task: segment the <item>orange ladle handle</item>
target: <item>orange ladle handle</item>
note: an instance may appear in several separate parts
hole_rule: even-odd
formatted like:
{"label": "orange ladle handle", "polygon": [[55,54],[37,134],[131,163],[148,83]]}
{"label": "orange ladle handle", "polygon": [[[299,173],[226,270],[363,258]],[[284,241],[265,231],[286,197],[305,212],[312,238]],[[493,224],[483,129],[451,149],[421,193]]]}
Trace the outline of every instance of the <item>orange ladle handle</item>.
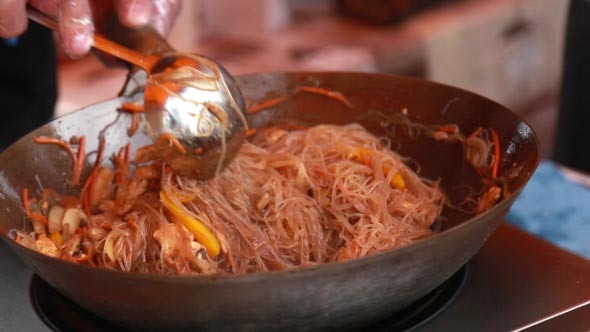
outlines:
{"label": "orange ladle handle", "polygon": [[[157,56],[144,54],[137,52],[115,42],[95,32],[93,40],[93,47],[139,67],[149,73],[151,72],[155,65],[159,62],[161,58]],[[27,5],[27,14],[28,18],[38,23],[55,31],[58,31],[58,25],[55,19],[43,13],[30,5]]]}

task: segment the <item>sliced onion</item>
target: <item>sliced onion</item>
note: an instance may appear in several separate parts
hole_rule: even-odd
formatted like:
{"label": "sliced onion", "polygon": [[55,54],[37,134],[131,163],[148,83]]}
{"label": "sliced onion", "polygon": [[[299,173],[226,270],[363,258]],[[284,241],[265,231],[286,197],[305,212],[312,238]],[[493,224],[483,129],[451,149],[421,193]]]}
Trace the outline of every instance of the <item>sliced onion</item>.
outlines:
{"label": "sliced onion", "polygon": [[66,210],[62,222],[62,234],[66,240],[70,238],[76,231],[79,226],[82,220],[86,220],[86,216],[84,212],[80,209],[76,208],[71,208]]}
{"label": "sliced onion", "polygon": [[81,235],[79,234],[75,234],[74,236],[70,238],[67,242],[65,242],[64,248],[65,254],[66,252],[69,256],[73,256],[75,252],[79,250],[80,249],[81,239]]}
{"label": "sliced onion", "polygon": [[65,209],[61,207],[56,205],[51,208],[48,214],[48,229],[50,234],[54,233],[55,232],[61,232],[62,228],[62,221],[64,217],[65,211]]}
{"label": "sliced onion", "polygon": [[21,233],[19,232],[16,236],[15,241],[21,245],[27,248],[32,250],[37,251],[35,240],[30,234],[25,233]]}
{"label": "sliced onion", "polygon": [[90,240],[95,241],[97,242],[101,240],[106,236],[107,232],[103,229],[99,227],[94,227],[87,229],[86,234],[86,235]]}
{"label": "sliced onion", "polygon": [[44,234],[40,234],[38,238],[35,242],[36,247],[39,252],[48,256],[53,257],[59,257],[60,253],[60,252],[54,242],[48,237]]}
{"label": "sliced onion", "polygon": [[111,261],[115,261],[114,252],[114,243],[113,245],[114,240],[112,236],[107,238],[104,245],[103,252],[108,256]]}

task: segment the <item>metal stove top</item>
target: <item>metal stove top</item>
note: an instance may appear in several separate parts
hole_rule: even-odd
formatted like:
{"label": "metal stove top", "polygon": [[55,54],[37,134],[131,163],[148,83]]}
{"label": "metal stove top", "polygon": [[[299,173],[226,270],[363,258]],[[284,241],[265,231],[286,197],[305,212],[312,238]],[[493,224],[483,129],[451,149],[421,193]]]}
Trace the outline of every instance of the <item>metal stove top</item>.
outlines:
{"label": "metal stove top", "polygon": [[[562,250],[540,239],[507,224],[502,224],[476,256],[468,263],[466,276],[462,279],[460,288],[449,303],[436,313],[412,328],[412,332],[475,330],[480,331],[517,331],[527,329],[534,331],[590,331],[590,261]],[[0,331],[51,331],[36,314],[30,301],[29,290],[32,272],[2,243],[0,247],[0,320]],[[379,329],[385,331],[398,331],[397,327],[388,328],[387,324],[380,324]],[[46,296],[40,301],[50,301],[51,297]],[[40,303],[48,307],[49,303]]]}

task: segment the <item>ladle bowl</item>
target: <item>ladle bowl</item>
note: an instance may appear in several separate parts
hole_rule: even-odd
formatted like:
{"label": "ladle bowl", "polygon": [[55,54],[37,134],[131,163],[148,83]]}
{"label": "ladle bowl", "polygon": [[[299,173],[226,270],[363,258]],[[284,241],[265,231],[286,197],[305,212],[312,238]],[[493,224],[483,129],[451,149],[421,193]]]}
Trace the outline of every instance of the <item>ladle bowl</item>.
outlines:
{"label": "ladle bowl", "polygon": [[[162,56],[137,52],[119,44],[95,32],[93,43],[93,47],[139,67],[149,75],[144,96],[144,107],[151,137],[162,157],[176,172],[186,176],[202,180],[219,173],[237,152],[242,143],[247,126],[245,106],[241,92],[234,79],[227,70],[213,60],[204,56],[178,52],[170,52]],[[57,30],[57,22],[28,4],[27,13],[29,18],[53,30]]]}

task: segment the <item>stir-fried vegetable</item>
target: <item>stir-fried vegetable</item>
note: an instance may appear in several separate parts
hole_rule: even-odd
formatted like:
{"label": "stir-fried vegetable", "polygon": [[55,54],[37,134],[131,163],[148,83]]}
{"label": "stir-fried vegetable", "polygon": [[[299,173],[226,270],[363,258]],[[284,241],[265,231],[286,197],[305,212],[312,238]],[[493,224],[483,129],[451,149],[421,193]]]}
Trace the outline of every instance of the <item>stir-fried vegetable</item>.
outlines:
{"label": "stir-fried vegetable", "polygon": [[83,136],[78,139],[77,138],[78,144],[77,156],[74,152],[71,146],[68,142],[54,138],[48,137],[40,136],[34,138],[34,142],[40,144],[54,144],[59,146],[66,150],[70,154],[73,164],[72,174],[70,182],[71,186],[73,187],[79,184],[82,169],[84,164],[85,152],[85,137]]}
{"label": "stir-fried vegetable", "polygon": [[[331,98],[341,103],[347,107],[352,108],[352,104],[342,93],[321,88],[312,86],[301,86],[296,88],[292,95],[296,95],[302,92],[304,92],[321,95]],[[250,114],[256,113],[269,108],[277,105],[287,100],[287,96],[281,96],[277,97],[266,99],[251,106],[246,110]]]}
{"label": "stir-fried vegetable", "polygon": [[[348,151],[348,158],[359,161],[368,166],[371,166],[371,160],[374,155],[374,151],[361,147],[349,147],[344,150]],[[395,188],[401,190],[406,190],[406,184],[404,179],[402,175],[399,171],[396,171],[390,181],[390,184]],[[392,165],[385,163],[382,167],[383,172],[386,177],[392,170]]]}
{"label": "stir-fried vegetable", "polygon": [[[376,137],[357,124],[342,126],[323,125],[307,128],[297,124],[280,124],[273,127],[251,129],[246,132],[248,139],[231,165],[215,178],[205,182],[191,180],[175,173],[160,155],[163,145],[168,146],[184,154],[186,149],[170,134],[162,134],[155,144],[139,147],[132,161],[129,143],[111,156],[112,166],[102,165],[105,141],[101,136],[95,163],[78,194],[74,196],[60,195],[46,187],[41,197],[29,199],[27,189],[23,190],[23,208],[33,227],[33,232],[16,231],[15,240],[26,247],[56,258],[117,270],[178,274],[243,273],[284,269],[358,257],[409,243],[432,233],[431,226],[442,210],[445,199],[437,180],[426,181],[404,164],[405,160],[388,148],[396,143]],[[463,210],[474,213],[484,212],[506,195],[499,176],[502,156],[499,136],[493,128],[478,128],[468,136],[455,124],[425,125],[410,121],[405,110],[397,117],[383,119],[383,127],[400,125],[409,137],[423,134],[443,144],[462,143],[465,162],[473,167],[481,177],[482,185],[464,198],[470,205]],[[313,86],[299,86],[284,96],[275,97],[250,106],[247,113],[255,113],[292,99],[301,94],[314,94],[331,98],[349,108],[354,107],[342,93]],[[85,137],[73,138],[70,142],[48,137],[36,137],[35,143],[58,145],[69,153],[73,163],[71,186],[78,185],[85,158]],[[126,102],[119,110],[133,115],[129,136],[137,130],[143,105]],[[212,112],[223,122],[227,121],[220,109],[212,108]],[[187,73],[181,72],[174,79],[184,80]],[[203,154],[203,148],[196,148],[193,154]]]}
{"label": "stir-fried vegetable", "polygon": [[210,257],[216,257],[220,251],[220,243],[212,232],[201,222],[195,218],[189,216],[187,212],[183,211],[183,209],[177,205],[168,197],[164,191],[160,191],[160,197],[161,201],[168,211],[182,223],[194,236],[197,242],[198,242],[206,248]]}

